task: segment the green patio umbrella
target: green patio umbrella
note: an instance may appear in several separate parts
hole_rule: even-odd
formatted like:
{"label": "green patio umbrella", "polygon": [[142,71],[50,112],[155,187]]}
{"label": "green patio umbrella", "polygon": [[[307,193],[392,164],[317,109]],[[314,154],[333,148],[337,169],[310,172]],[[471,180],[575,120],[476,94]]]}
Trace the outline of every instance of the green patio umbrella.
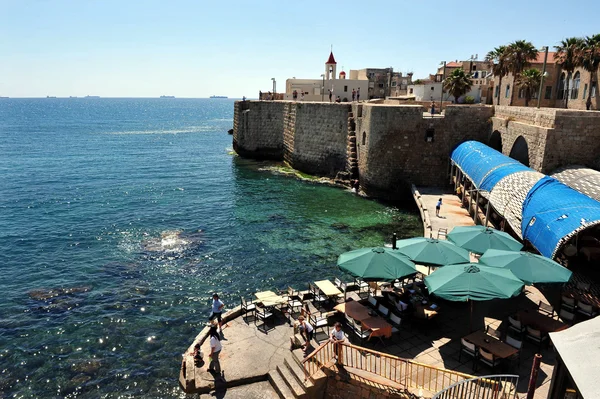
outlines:
{"label": "green patio umbrella", "polygon": [[374,248],[364,248],[351,251],[341,254],[338,258],[337,265],[344,271],[355,277],[360,278],[366,281],[393,281],[418,272],[410,259],[398,251],[390,248],[378,247]]}
{"label": "green patio umbrella", "polygon": [[448,239],[457,245],[474,253],[482,254],[489,249],[500,249],[505,250],[518,251],[522,249],[522,244],[517,241],[508,234],[498,230],[482,226],[457,226],[447,236]]}
{"label": "green patio umbrella", "polygon": [[397,250],[404,254],[416,263],[429,266],[443,266],[470,262],[469,252],[449,241],[421,237],[413,238],[396,241]]}
{"label": "green patio umbrella", "polygon": [[507,299],[519,295],[524,285],[510,270],[485,266],[473,263],[468,264],[450,265],[437,270],[424,279],[429,293],[450,301],[471,301],[470,312],[470,325],[472,328],[473,301],[483,301],[495,299]]}
{"label": "green patio umbrella", "polygon": [[551,259],[538,255],[526,252],[519,252],[490,249],[484,253],[479,262],[488,266],[511,270],[514,275],[529,285],[537,283],[563,283],[568,282],[572,274],[572,272]]}

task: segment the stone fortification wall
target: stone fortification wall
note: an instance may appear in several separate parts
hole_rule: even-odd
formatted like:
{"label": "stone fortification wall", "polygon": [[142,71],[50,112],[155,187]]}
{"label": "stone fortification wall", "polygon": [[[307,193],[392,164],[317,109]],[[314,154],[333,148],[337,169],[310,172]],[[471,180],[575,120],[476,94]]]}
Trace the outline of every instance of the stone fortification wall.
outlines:
{"label": "stone fortification wall", "polygon": [[284,119],[284,110],[285,102],[257,101],[236,101],[234,107],[233,148],[239,155],[259,159],[270,159],[279,160],[283,159],[283,141]]}
{"label": "stone fortification wall", "polygon": [[461,142],[468,140],[486,141],[490,133],[490,118],[493,112],[493,106],[448,106],[445,118],[422,118],[422,106],[390,106],[375,104],[363,104],[355,107],[358,161],[361,187],[368,195],[392,199],[403,198],[410,187],[409,182],[418,185],[444,185],[447,180],[447,175],[449,155],[454,147]]}
{"label": "stone fortification wall", "polygon": [[[348,120],[351,104],[325,103],[306,103],[292,103],[291,105],[295,110],[293,134],[288,133],[288,125],[284,134],[285,160],[295,169],[311,174],[331,177],[335,177],[338,172],[346,170],[347,160]],[[293,144],[288,145],[288,140],[293,140]]]}
{"label": "stone fortification wall", "polygon": [[492,131],[500,133],[501,141],[501,149],[504,154],[510,156],[516,148],[517,140],[525,141],[527,147],[528,159],[530,167],[543,173],[550,173],[560,166],[572,164],[581,164],[592,167],[600,167],[600,113],[591,111],[572,110],[560,109],[496,106],[494,116],[492,120]]}

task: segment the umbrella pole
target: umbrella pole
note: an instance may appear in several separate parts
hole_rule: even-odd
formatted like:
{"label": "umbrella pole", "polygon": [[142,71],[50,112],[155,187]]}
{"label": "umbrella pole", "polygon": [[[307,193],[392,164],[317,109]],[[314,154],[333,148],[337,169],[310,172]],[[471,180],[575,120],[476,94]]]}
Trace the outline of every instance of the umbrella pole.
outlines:
{"label": "umbrella pole", "polygon": [[397,242],[397,234],[395,233],[393,233],[392,242],[392,249],[397,249],[396,240]]}
{"label": "umbrella pole", "polygon": [[469,300],[470,304],[470,332],[474,331],[473,330],[473,323],[472,325],[473,317],[473,301],[471,300]]}

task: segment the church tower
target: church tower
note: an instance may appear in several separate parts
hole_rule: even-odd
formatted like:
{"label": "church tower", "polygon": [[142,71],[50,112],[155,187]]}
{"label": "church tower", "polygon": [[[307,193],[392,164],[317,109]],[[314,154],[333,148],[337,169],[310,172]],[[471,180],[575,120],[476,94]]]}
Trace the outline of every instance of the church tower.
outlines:
{"label": "church tower", "polygon": [[330,56],[325,65],[326,70],[325,73],[326,80],[328,80],[335,79],[336,75],[336,66],[337,64],[335,60],[334,56],[332,52],[330,52]]}

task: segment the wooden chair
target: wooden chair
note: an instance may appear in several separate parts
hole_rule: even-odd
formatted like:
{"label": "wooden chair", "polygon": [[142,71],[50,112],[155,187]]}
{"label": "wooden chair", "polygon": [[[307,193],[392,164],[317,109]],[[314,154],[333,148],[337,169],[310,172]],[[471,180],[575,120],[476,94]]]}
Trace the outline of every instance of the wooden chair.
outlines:
{"label": "wooden chair", "polygon": [[249,302],[243,297],[241,297],[241,309],[243,313],[243,319],[245,320],[247,319],[247,315],[249,312],[254,313],[254,317],[256,320],[256,304]]}
{"label": "wooden chair", "polygon": [[541,332],[541,331],[528,326],[526,328],[526,333],[525,338],[528,339],[533,342],[537,343],[539,347],[540,351],[542,347],[542,343],[544,343],[548,338],[549,337]]}
{"label": "wooden chair", "polygon": [[516,319],[509,315],[508,319],[509,325],[508,329],[515,332],[521,336],[525,333],[526,329],[519,320]]}
{"label": "wooden chair", "polygon": [[487,325],[486,328],[486,334],[497,338],[500,339],[502,338],[502,333],[498,330],[493,328],[489,325]]}
{"label": "wooden chair", "polygon": [[479,361],[485,364],[490,367],[493,371],[500,363],[500,359],[497,359],[492,353],[488,352],[482,348],[479,348],[479,355],[478,357]]}
{"label": "wooden chair", "polygon": [[566,322],[569,324],[575,323],[574,322],[575,318],[575,314],[566,310],[567,309],[561,309],[559,314],[559,318],[564,322]]}
{"label": "wooden chair", "polygon": [[517,340],[517,339],[510,336],[507,336],[505,342],[507,344],[513,347],[519,351],[514,355],[508,358],[508,360],[512,363],[516,361],[516,362],[519,368],[520,366],[522,342],[523,341]]}
{"label": "wooden chair", "polygon": [[588,318],[592,318],[596,316],[597,314],[592,305],[586,303],[581,301],[577,301],[576,309],[577,313],[578,313]]}
{"label": "wooden chair", "polygon": [[554,310],[553,306],[552,306],[541,301],[540,301],[538,305],[538,312],[549,315],[549,317],[554,318],[555,314],[555,310]]}
{"label": "wooden chair", "polygon": [[322,315],[311,314],[309,317],[310,322],[313,327],[315,331],[315,338],[317,329],[321,329],[321,330],[325,331],[326,336],[327,334],[326,328],[328,325],[328,321],[327,317],[323,317]]}
{"label": "wooden chair", "polygon": [[365,339],[369,339],[371,332],[372,334],[372,330],[364,328],[362,324],[358,323],[355,321],[353,321],[353,330],[356,335],[360,338],[361,343],[364,343]]}
{"label": "wooden chair", "polygon": [[[256,311],[255,326],[257,321],[258,320],[262,320],[263,324],[262,324],[264,332],[267,333],[268,331],[268,327],[267,323],[269,319],[273,318],[274,314],[267,308],[262,307],[258,307],[257,306]],[[258,328],[260,331],[260,326]]]}
{"label": "wooden chair", "polygon": [[475,370],[475,362],[478,356],[477,347],[473,344],[467,341],[463,338],[461,338],[461,349],[459,353],[459,363],[461,360],[462,354],[464,353],[467,355],[472,357],[473,359],[472,369]]}
{"label": "wooden chair", "polygon": [[561,308],[573,313],[576,311],[576,306],[575,299],[567,296],[562,295],[564,296],[561,296]]}

